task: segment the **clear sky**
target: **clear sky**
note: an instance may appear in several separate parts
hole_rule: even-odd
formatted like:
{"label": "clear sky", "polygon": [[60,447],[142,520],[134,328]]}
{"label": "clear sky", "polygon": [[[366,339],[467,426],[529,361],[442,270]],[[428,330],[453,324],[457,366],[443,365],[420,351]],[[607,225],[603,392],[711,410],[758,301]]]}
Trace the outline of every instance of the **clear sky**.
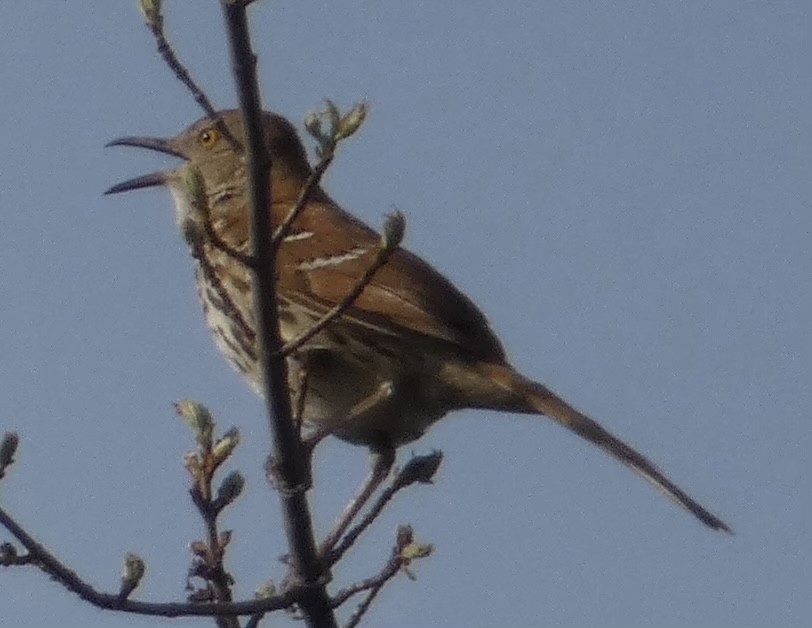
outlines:
{"label": "clear sky", "polygon": [[[387,588],[369,617],[369,626],[807,627],[812,624],[812,543],[810,473],[812,394],[812,6],[808,1],[630,2],[303,2],[275,0],[251,11],[265,103],[298,123],[327,96],[344,105],[367,97],[373,110],[360,134],[345,145],[325,184],[337,200],[374,225],[395,205],[408,215],[407,244],[447,274],[486,311],[517,367],[554,388],[657,461],[681,485],[733,525],[736,537],[710,532],[603,453],[543,420],[471,411],[451,416],[413,446],[418,453],[441,448],[447,456],[434,484],[400,497],[335,577],[338,585],[369,574],[386,560],[396,524],[408,522],[437,552],[416,566],[417,582],[401,577]],[[135,150],[103,148],[106,141],[125,134],[173,134],[201,113],[159,59],[134,1],[0,2],[0,428],[21,432],[20,460],[0,487],[0,501],[88,581],[115,590],[124,552],[138,551],[149,563],[140,598],[182,599],[188,543],[202,532],[187,495],[181,459],[192,439],[170,404],[187,396],[209,403],[224,427],[239,424],[245,438],[234,463],[248,478],[247,494],[224,520],[235,532],[230,562],[242,596],[283,571],[275,558],[285,551],[276,498],[264,485],[261,468],[269,440],[261,405],[215,351],[196,301],[189,257],[174,225],[169,195],[162,189],[103,198],[111,183],[172,164],[172,159]],[[96,612],[32,569],[0,570],[0,622],[7,626],[114,627],[213,625],[205,620],[162,621]],[[167,29],[180,54],[219,106],[235,103],[217,2],[168,2]],[[323,531],[367,469],[365,451],[333,441],[318,455],[313,512]]]}

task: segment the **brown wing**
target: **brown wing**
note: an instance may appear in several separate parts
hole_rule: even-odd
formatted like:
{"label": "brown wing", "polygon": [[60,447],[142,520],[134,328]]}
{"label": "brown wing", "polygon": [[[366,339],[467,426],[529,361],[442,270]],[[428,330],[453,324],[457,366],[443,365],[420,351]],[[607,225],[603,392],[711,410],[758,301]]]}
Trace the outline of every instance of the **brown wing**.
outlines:
{"label": "brown wing", "polygon": [[[496,362],[504,362],[504,350],[479,309],[448,280],[421,258],[405,250],[398,250],[374,276],[372,280],[345,315],[395,333],[404,331],[413,332],[455,344],[473,358]],[[294,224],[292,232],[280,248],[277,260],[280,290],[289,298],[298,301],[304,300],[325,311],[341,301],[355,282],[371,264],[381,237],[362,222],[332,203],[326,195],[319,202],[311,202]],[[279,204],[274,207],[274,223],[278,224],[290,206]]]}

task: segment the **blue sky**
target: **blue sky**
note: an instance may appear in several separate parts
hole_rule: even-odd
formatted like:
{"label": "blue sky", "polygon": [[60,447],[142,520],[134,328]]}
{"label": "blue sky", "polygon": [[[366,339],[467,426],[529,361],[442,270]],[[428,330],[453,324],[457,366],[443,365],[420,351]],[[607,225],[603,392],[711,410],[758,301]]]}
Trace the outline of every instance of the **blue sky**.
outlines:
{"label": "blue sky", "polygon": [[[412,449],[440,448],[447,456],[434,485],[402,495],[336,575],[338,585],[366,575],[386,560],[396,524],[408,522],[437,552],[416,567],[416,583],[401,577],[384,592],[368,620],[377,626],[808,626],[812,620],[812,541],[810,484],[812,347],[812,81],[810,75],[812,7],[806,2],[465,2],[279,2],[261,2],[251,13],[265,103],[298,123],[327,96],[344,105],[366,97],[373,109],[360,135],[345,144],[325,183],[334,198],[375,226],[394,205],[408,215],[407,245],[441,269],[481,306],[522,372],[545,382],[658,462],[680,485],[731,523],[737,536],[713,534],[602,453],[545,421],[481,412],[461,412],[440,423]],[[192,440],[170,404],[187,396],[209,403],[225,428],[237,423],[245,436],[234,464],[248,477],[248,491],[224,522],[236,531],[229,563],[246,597],[261,580],[283,573],[275,558],[285,550],[277,504],[261,477],[268,436],[261,405],[214,350],[196,301],[190,261],[173,222],[169,195],[160,189],[112,198],[101,195],[112,183],[173,163],[169,158],[103,145],[124,134],[173,134],[201,113],[163,65],[133,1],[0,3],[0,75],[3,130],[0,158],[0,430],[16,429],[23,439],[18,462],[0,488],[0,501],[46,544],[94,584],[114,590],[125,551],[138,551],[149,563],[140,598],[181,599],[190,541],[202,533],[187,496],[181,461]],[[89,608],[32,569],[0,570],[0,619],[9,625],[71,628],[212,625],[204,620],[165,621],[114,615]],[[180,54],[217,104],[235,103],[217,2],[169,2],[166,27]],[[332,441],[319,454],[313,507],[321,531],[327,527],[367,468],[365,451]]]}

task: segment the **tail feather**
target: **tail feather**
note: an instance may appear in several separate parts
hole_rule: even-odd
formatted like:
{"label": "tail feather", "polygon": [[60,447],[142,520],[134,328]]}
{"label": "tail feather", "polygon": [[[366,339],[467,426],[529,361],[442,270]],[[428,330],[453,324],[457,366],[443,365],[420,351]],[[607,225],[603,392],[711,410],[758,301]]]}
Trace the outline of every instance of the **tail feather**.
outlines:
{"label": "tail feather", "polygon": [[609,432],[598,423],[574,408],[545,386],[522,376],[508,366],[490,364],[483,365],[488,378],[502,389],[513,393],[514,404],[518,399],[518,407],[506,408],[511,410],[545,415],[587,440],[593,443],[635,471],[674,501],[697,517],[702,523],[715,530],[719,530],[732,534],[733,530],[728,525],[697,502],[675,484],[647,458]]}

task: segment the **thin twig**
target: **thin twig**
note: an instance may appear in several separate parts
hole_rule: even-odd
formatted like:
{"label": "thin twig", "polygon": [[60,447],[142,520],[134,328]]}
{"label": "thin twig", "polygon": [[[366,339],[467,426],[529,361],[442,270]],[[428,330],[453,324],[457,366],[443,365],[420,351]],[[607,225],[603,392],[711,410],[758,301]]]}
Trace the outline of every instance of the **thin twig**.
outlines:
{"label": "thin twig", "polygon": [[396,249],[387,247],[382,247],[377,250],[375,259],[362,275],[358,278],[350,291],[346,294],[342,300],[326,313],[307,330],[283,346],[279,351],[279,355],[286,357],[293,353],[351,307],[374,277],[378,270],[386,264]]}
{"label": "thin twig", "polygon": [[326,564],[331,567],[348,551],[361,535],[377,518],[388,503],[398,492],[414,483],[430,483],[433,476],[442,461],[442,453],[438,451],[421,456],[414,456],[395,476],[390,485],[382,491],[369,510],[358,523],[346,533],[324,558]]}
{"label": "thin twig", "polygon": [[349,502],[331,530],[319,546],[319,555],[327,566],[334,564],[324,559],[332,556],[332,550],[352,522],[390,472],[395,459],[395,450],[389,447],[373,453],[373,464],[367,477],[356,494]]}
{"label": "thin twig", "polygon": [[412,528],[408,525],[403,525],[398,528],[396,539],[389,562],[378,575],[349,588],[334,598],[334,602],[342,603],[352,595],[365,590],[369,592],[345,625],[346,628],[354,628],[360,621],[383,586],[402,569],[410,579],[414,579],[408,568],[412,561],[428,556],[432,551],[432,545],[415,542]]}
{"label": "thin twig", "polygon": [[227,255],[240,263],[247,268],[252,269],[256,266],[256,261],[253,256],[244,253],[231,246],[223,240],[221,236],[217,233],[211,220],[208,212],[204,212],[203,221],[203,225],[206,236],[213,246],[221,250]]}
{"label": "thin twig", "polygon": [[184,85],[204,112],[215,121],[216,126],[236,152],[242,153],[244,149],[228,128],[206,95],[193,79],[187,69],[180,61],[166,38],[163,25],[163,16],[159,14],[153,17],[148,15],[146,23],[156,42],[159,53],[178,80]]}
{"label": "thin twig", "polygon": [[[392,550],[389,561],[378,574],[349,587],[333,598],[334,607],[342,604],[353,595],[366,590],[367,594],[358,606],[346,624],[344,628],[353,628],[359,624],[362,618],[368,610],[372,602],[383,587],[389,581],[402,569],[409,575],[407,567],[413,558],[405,552],[408,546],[413,543],[413,533],[411,526],[399,526],[396,543]],[[427,555],[425,553],[414,556]]]}
{"label": "thin twig", "polygon": [[[252,269],[256,267],[256,260],[251,256],[236,249],[226,242],[215,229],[211,216],[211,211],[209,203],[209,196],[203,176],[197,168],[191,167],[186,181],[191,205],[203,227],[203,231],[211,245],[218,249],[247,268]],[[186,239],[193,248],[202,246],[197,222],[192,220],[189,227],[184,229]]]}
{"label": "thin twig", "polygon": [[393,555],[379,573],[375,575],[348,586],[336,593],[332,598],[333,607],[337,608],[342,605],[353,596],[364,591],[368,591],[374,588],[382,586],[399,572],[403,564],[403,558],[398,554],[393,552]]}
{"label": "thin twig", "polygon": [[252,353],[252,347],[255,334],[254,330],[249,326],[242,313],[236,305],[223,284],[207,256],[201,242],[195,240],[190,242],[192,257],[198,261],[201,270],[204,274],[209,282],[214,288],[222,302],[222,308],[231,320],[236,321],[240,328],[242,333],[249,342],[243,349],[248,353],[250,358],[257,358]]}
{"label": "thin twig", "polygon": [[380,514],[383,509],[401,488],[396,486],[395,481],[393,484],[385,488],[380,494],[370,509],[363,517],[358,524],[349,530],[343,538],[335,546],[324,559],[327,565],[332,565],[339,561],[344,554],[348,551],[360,536],[375,520]]}
{"label": "thin twig", "polygon": [[382,588],[398,571],[394,571],[387,579],[375,584],[368,592],[366,597],[364,599],[358,606],[356,610],[345,625],[345,628],[355,628],[360,622],[363,616],[368,610],[375,598]]}
{"label": "thin twig", "polygon": [[23,563],[36,566],[55,580],[65,588],[97,608],[143,615],[171,617],[194,616],[241,616],[265,613],[290,607],[311,594],[312,587],[300,585],[292,586],[279,594],[258,599],[227,603],[156,603],[121,598],[118,593],[105,593],[98,591],[60,561],[29,534],[4,510],[0,507],[0,524],[8,530],[27,551],[30,557]]}
{"label": "thin twig", "polygon": [[[232,580],[225,568],[224,561],[224,548],[218,528],[217,518],[221,509],[216,508],[213,502],[212,488],[213,476],[216,468],[209,443],[205,450],[201,452],[204,461],[195,485],[192,489],[193,501],[197,507],[205,526],[207,535],[207,548],[205,560],[206,566],[205,580],[213,587],[215,601],[229,603],[233,601],[231,588]],[[218,616],[217,621],[222,628],[239,628],[239,623],[235,617]]]}
{"label": "thin twig", "polygon": [[301,190],[296,202],[278,228],[274,231],[271,242],[274,249],[278,247],[282,241],[288,234],[293,223],[305,208],[310,197],[317,187],[321,179],[334,158],[334,151],[328,151],[320,160],[313,169]]}
{"label": "thin twig", "polygon": [[[272,246],[277,248],[288,234],[293,223],[306,207],[308,200],[316,189],[326,171],[333,161],[338,144],[352,135],[356,132],[365,119],[368,106],[365,102],[358,103],[342,116],[335,104],[328,100],[328,112],[321,114],[310,114],[305,121],[305,126],[318,143],[317,152],[320,160],[312,170],[300,192],[298,198],[273,235]],[[321,130],[320,115],[329,115],[330,130],[326,133]]]}

